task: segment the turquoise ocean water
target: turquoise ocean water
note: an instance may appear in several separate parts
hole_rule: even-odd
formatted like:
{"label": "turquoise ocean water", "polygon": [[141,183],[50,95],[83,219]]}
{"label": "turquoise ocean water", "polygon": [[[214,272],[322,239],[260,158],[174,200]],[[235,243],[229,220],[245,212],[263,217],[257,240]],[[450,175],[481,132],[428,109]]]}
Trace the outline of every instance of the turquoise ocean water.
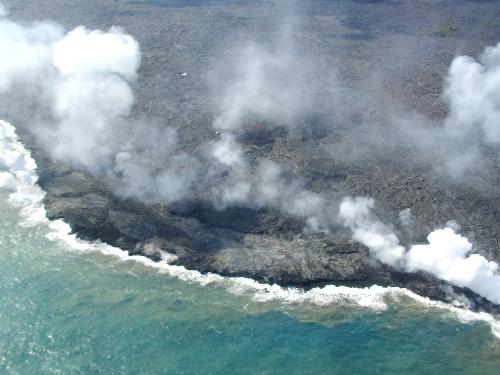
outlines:
{"label": "turquoise ocean water", "polygon": [[50,231],[45,223],[27,227],[19,225],[19,211],[7,202],[8,193],[1,192],[0,200],[0,374],[133,374],[137,373],[210,374],[260,373],[265,374],[430,374],[500,374],[500,340],[492,334],[490,325],[484,321],[461,322],[454,314],[403,298],[389,302],[388,308],[382,311],[345,303],[318,306],[307,302],[296,304],[279,301],[258,302],[252,295],[233,293],[224,288],[182,281],[168,274],[133,261],[127,261],[97,252],[76,252],[65,244],[52,241],[45,236]]}
{"label": "turquoise ocean water", "polygon": [[130,257],[119,249],[79,241],[69,234],[70,227],[61,221],[49,222],[41,205],[43,194],[37,184],[36,164],[17,137],[14,126],[0,121],[0,224],[0,374],[246,374],[500,374],[500,322],[488,314],[476,314],[424,299],[401,289],[376,287],[361,289],[330,286],[304,291],[260,284],[248,279],[229,279],[216,275],[205,275],[163,262],[155,263],[142,257]]}

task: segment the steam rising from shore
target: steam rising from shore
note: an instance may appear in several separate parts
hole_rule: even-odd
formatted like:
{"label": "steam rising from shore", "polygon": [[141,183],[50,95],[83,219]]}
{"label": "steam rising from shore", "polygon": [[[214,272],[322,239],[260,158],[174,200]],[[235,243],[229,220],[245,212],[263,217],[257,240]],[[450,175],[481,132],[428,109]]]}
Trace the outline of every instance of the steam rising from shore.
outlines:
{"label": "steam rising from shore", "polygon": [[[230,71],[234,71],[234,77],[220,77],[212,78],[213,92],[223,92],[222,96],[217,99],[218,115],[214,122],[214,128],[223,131],[235,130],[260,119],[265,119],[271,123],[289,126],[295,124],[300,117],[308,114],[314,105],[315,80],[313,74],[305,68],[312,63],[305,61],[295,51],[290,35],[282,35],[279,44],[267,48],[255,43],[250,43],[245,47],[239,49],[233,53],[239,57],[234,61]],[[287,28],[287,34],[292,32]]]}
{"label": "steam rising from shore", "polygon": [[115,152],[114,138],[116,134],[116,127],[120,126],[119,122],[130,113],[130,109],[133,103],[133,94],[128,82],[134,78],[140,59],[138,43],[131,37],[114,27],[107,32],[86,30],[82,27],[78,27],[52,44],[52,64],[56,69],[55,96],[53,106],[53,113],[59,121],[58,127],[47,142],[54,142],[53,154],[59,160],[71,160],[82,165],[95,174],[111,169]]}
{"label": "steam rising from shore", "polygon": [[[229,82],[215,84],[216,91],[221,93],[216,99],[217,114],[213,123],[218,139],[206,143],[203,148],[209,161],[208,171],[200,171],[200,156],[179,151],[176,131],[162,124],[144,123],[128,118],[135,98],[130,85],[135,79],[141,56],[138,43],[121,29],[113,27],[106,32],[79,27],[65,34],[62,28],[49,22],[23,26],[6,19],[7,13],[0,3],[0,50],[5,51],[0,62],[0,95],[8,95],[11,90],[25,90],[40,98],[36,104],[48,112],[50,117],[38,120],[32,130],[52,157],[85,169],[96,175],[105,176],[117,194],[149,202],[173,202],[189,196],[193,182],[209,175],[208,187],[216,208],[223,209],[230,205],[247,205],[255,208],[272,207],[290,215],[304,219],[307,231],[329,233],[338,225],[339,214],[343,224],[352,230],[354,239],[366,245],[375,259],[399,270],[408,272],[423,271],[460,287],[466,287],[500,305],[500,278],[497,264],[477,254],[469,255],[473,245],[450,228],[436,230],[429,235],[428,244],[412,246],[407,252],[391,228],[380,221],[370,212],[375,202],[369,198],[344,199],[337,213],[336,202],[331,202],[324,196],[305,188],[303,181],[285,173],[282,166],[271,160],[261,157],[253,164],[247,160],[244,147],[238,139],[238,132],[250,123],[252,127],[261,122],[294,127],[314,108],[316,91],[307,63],[295,52],[288,27],[275,46],[265,46],[249,42],[237,55]],[[500,94],[500,45],[485,50],[478,62],[465,56],[455,58],[450,69],[445,96],[450,104],[450,113],[438,138],[449,140],[470,138],[478,142],[466,150],[465,157],[474,161],[480,143],[496,147],[500,141],[498,98]],[[0,185],[13,188],[15,182],[12,175],[1,173]],[[409,211],[400,218],[410,225]],[[456,164],[456,157],[450,167]]]}
{"label": "steam rising from shore", "polygon": [[298,6],[295,2],[278,2],[280,9],[284,9],[275,32],[270,35],[268,41],[260,43],[254,40],[239,41],[238,45],[229,49],[227,61],[220,62],[221,71],[216,68],[210,74],[210,87],[214,97],[215,118],[212,126],[220,138],[211,144],[209,152],[218,164],[227,172],[227,182],[216,188],[216,206],[222,209],[231,205],[245,205],[258,208],[273,207],[284,213],[304,219],[306,225],[304,229],[308,232],[319,232],[328,233],[334,225],[336,209],[322,195],[304,188],[304,182],[285,173],[280,165],[271,159],[263,157],[251,166],[246,159],[244,146],[238,141],[238,134],[247,131],[272,131],[279,126],[289,129],[299,127],[310,114],[323,109],[319,99],[327,100],[331,106],[335,100],[332,90],[323,90],[326,82],[333,86],[335,79],[334,69],[330,67],[326,70],[318,71],[319,56],[305,56],[298,51],[294,38],[295,30],[298,26],[297,18]]}
{"label": "steam rising from shore", "polygon": [[453,174],[461,176],[480,165],[483,157],[481,149],[482,144],[497,150],[496,156],[500,161],[500,154],[497,149],[500,144],[500,111],[497,100],[500,96],[500,43],[495,46],[486,48],[477,61],[470,56],[459,56],[454,59],[449,69],[444,97],[449,104],[450,112],[444,123],[443,129],[450,143],[463,145],[460,150],[452,153],[448,159],[447,164],[448,168]]}
{"label": "steam rising from shore", "polygon": [[355,288],[331,285],[306,290],[295,288],[287,288],[276,285],[263,284],[248,278],[238,277],[229,278],[214,274],[205,274],[168,263],[176,257],[169,254],[163,254],[162,261],[156,262],[143,256],[129,255],[127,252],[103,243],[91,243],[77,239],[76,234],[71,234],[71,228],[63,220],[49,221],[46,217],[42,201],[45,194],[37,184],[36,163],[19,139],[13,126],[0,119],[0,189],[10,190],[9,199],[16,207],[20,207],[21,224],[29,226],[48,225],[49,231],[46,236],[49,240],[59,242],[75,252],[96,252],[115,257],[123,261],[134,261],[178,279],[203,286],[214,285],[236,295],[248,295],[258,302],[278,301],[288,304],[310,303],[317,306],[342,305],[352,305],[379,311],[387,310],[389,302],[399,302],[401,297],[407,298],[422,305],[449,312],[461,322],[483,321],[489,324],[493,335],[500,337],[499,322],[488,313],[476,313],[422,297],[408,290],[395,287],[384,288],[376,285],[366,288]]}
{"label": "steam rising from shore", "polygon": [[189,156],[176,151],[177,145],[176,134],[174,130],[159,124],[145,124],[128,118],[135,98],[129,83],[135,80],[141,57],[138,43],[120,28],[112,27],[106,32],[98,30],[89,30],[81,26],[65,34],[61,27],[50,23],[38,23],[31,26],[23,26],[5,18],[6,12],[0,15],[0,50],[5,51],[0,62],[0,94],[7,94],[11,90],[18,90],[28,93],[35,90],[35,95],[27,95],[25,106],[38,106],[51,115],[32,125],[31,130],[54,159],[83,168],[96,175],[106,175],[117,193],[123,196],[136,198],[146,202],[158,201],[169,202],[180,199],[186,194],[196,168],[190,168],[186,173],[186,166],[192,164]]}
{"label": "steam rising from shore", "polygon": [[500,305],[500,276],[497,263],[489,261],[479,254],[469,254],[472,249],[472,245],[467,239],[458,234],[451,228],[437,229],[427,236],[428,244],[412,245],[408,251],[400,245],[397,237],[390,228],[377,219],[371,212],[374,206],[374,200],[369,198],[359,197],[357,198],[345,198],[340,207],[340,216],[345,226],[352,230],[354,239],[367,246],[374,257],[383,263],[403,271],[411,272],[422,271],[429,273],[456,286],[467,288],[495,303]]}
{"label": "steam rising from shore", "polygon": [[456,137],[465,137],[479,131],[483,141],[490,146],[498,146],[500,142],[500,109],[498,105],[498,99],[500,95],[500,43],[495,46],[486,48],[477,61],[469,56],[460,56],[454,59],[449,70],[445,94],[450,106],[450,113],[445,122],[445,128],[450,135]]}
{"label": "steam rising from shore", "polygon": [[340,216],[345,226],[352,230],[354,239],[368,247],[372,256],[383,263],[397,268],[401,268],[401,264],[404,254],[405,248],[400,245],[397,237],[388,226],[379,221],[372,215],[371,210],[375,204],[374,200],[370,198],[360,197],[355,198],[345,198],[340,206]]}

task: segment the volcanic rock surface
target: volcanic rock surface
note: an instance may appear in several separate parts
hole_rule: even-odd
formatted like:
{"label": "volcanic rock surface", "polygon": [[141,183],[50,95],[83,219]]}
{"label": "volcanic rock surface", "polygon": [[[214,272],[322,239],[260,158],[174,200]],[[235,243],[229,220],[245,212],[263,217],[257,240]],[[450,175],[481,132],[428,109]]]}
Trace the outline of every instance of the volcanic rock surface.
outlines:
{"label": "volcanic rock surface", "polygon": [[[337,203],[344,196],[370,196],[377,201],[376,215],[383,221],[391,224],[405,246],[424,241],[428,233],[454,219],[462,226],[461,232],[473,242],[474,250],[500,263],[500,172],[494,149],[486,173],[458,182],[438,175],[429,163],[414,160],[413,154],[404,148],[386,154],[379,149],[361,157],[345,158],[340,152],[362,148],[372,135],[368,130],[373,124],[382,125],[392,116],[420,112],[439,123],[446,115],[447,109],[440,96],[449,64],[456,54],[477,55],[484,47],[500,41],[500,9],[495,2],[458,0],[452,4],[448,1],[311,1],[303,15],[298,47],[301,52],[321,51],[323,59],[318,64],[334,66],[340,81],[346,83],[339,100],[336,119],[313,116],[302,124],[284,128],[269,126],[244,128],[237,134],[248,160],[254,164],[265,158],[273,160],[307,183],[307,188]],[[331,283],[350,286],[385,285],[403,286],[425,296],[446,301],[449,286],[427,275],[397,273],[371,259],[366,248],[350,239],[351,233],[340,225],[330,234],[305,234],[303,221],[270,208],[231,207],[218,211],[202,196],[168,205],[143,203],[114,196],[104,177],[97,177],[62,163],[52,161],[30,133],[30,125],[19,115],[4,108],[1,116],[20,127],[23,140],[32,150],[39,167],[40,184],[47,193],[45,201],[49,218],[64,218],[81,238],[99,240],[158,260],[160,249],[177,255],[177,263],[192,269],[225,275],[246,276],[265,282],[308,287]],[[17,0],[10,3],[12,18],[27,20],[52,19],[70,28],[83,24],[90,28],[106,29],[118,24],[140,42],[143,54],[142,65],[135,87],[136,102],[132,116],[154,118],[179,130],[182,147],[191,151],[207,140],[218,138],[212,126],[215,114],[210,110],[210,93],[206,85],[206,67],[213,64],[221,41],[247,34],[263,39],[273,26],[277,10],[267,2],[193,1],[42,0],[38,1]],[[411,207],[413,224],[410,230],[399,223],[398,212]],[[478,309],[499,310],[470,291],[454,289],[476,299]]]}

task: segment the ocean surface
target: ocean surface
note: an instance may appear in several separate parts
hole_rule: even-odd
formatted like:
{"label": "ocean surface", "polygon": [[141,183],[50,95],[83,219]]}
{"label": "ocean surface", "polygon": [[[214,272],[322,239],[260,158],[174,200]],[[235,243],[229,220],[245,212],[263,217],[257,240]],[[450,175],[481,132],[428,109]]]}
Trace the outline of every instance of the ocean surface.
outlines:
{"label": "ocean surface", "polygon": [[[50,223],[43,217],[43,208],[36,204],[39,199],[35,182],[28,172],[33,169],[33,162],[16,139],[5,123],[0,122],[0,144],[2,151],[0,180],[6,188],[0,189],[0,374],[251,374],[500,374],[500,334],[498,321],[489,315],[468,313],[441,303],[435,303],[397,288],[387,289],[377,287],[362,289],[327,287],[307,292],[259,284],[247,279],[229,279],[214,275],[202,275],[167,263],[155,264],[141,257],[128,257],[126,253],[102,244],[90,244],[76,240],[62,221]],[[10,182],[7,172],[16,178]]]}

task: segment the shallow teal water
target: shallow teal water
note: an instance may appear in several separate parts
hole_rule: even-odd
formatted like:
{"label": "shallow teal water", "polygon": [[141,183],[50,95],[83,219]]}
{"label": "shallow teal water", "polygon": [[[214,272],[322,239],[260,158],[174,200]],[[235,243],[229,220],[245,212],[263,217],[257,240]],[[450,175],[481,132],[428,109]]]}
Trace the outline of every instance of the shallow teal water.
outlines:
{"label": "shallow teal water", "polygon": [[43,225],[29,228],[18,226],[17,211],[6,203],[6,193],[0,193],[0,374],[27,374],[133,374],[137,373],[208,374],[260,373],[265,374],[405,374],[423,373],[500,374],[500,341],[491,334],[490,327],[484,322],[460,323],[447,313],[436,311],[407,302],[395,303],[384,313],[351,306],[333,306],[289,305],[276,302],[258,303],[248,296],[233,295],[217,287],[204,287],[184,282],[138,264],[95,253],[79,254],[46,239],[47,228]]}

